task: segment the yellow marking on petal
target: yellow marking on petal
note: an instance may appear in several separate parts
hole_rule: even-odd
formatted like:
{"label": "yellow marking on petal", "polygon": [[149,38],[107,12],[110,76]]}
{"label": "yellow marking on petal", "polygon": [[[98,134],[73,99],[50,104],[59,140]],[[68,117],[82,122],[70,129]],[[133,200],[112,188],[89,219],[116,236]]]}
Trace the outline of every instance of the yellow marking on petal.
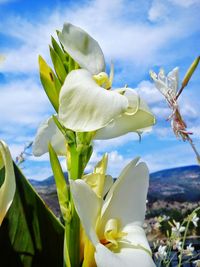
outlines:
{"label": "yellow marking on petal", "polygon": [[102,157],[101,161],[98,162],[94,169],[94,173],[90,174],[84,176],[83,179],[93,190],[97,195],[98,196],[101,198],[103,197],[104,187],[106,175],[105,174],[107,167],[108,155],[106,154]]}
{"label": "yellow marking on petal", "polygon": [[114,248],[118,248],[118,241],[122,238],[128,234],[119,230],[120,225],[119,224],[119,220],[117,219],[111,219],[106,223],[104,235],[105,239],[102,240],[102,244],[106,245],[108,247],[114,246]]}
{"label": "yellow marking on petal", "polygon": [[114,77],[114,65],[111,61],[110,73],[109,76],[109,80],[107,85],[108,86],[104,88],[109,89],[113,86],[112,85]]}
{"label": "yellow marking on petal", "polygon": [[93,78],[95,81],[99,86],[103,86],[105,84],[109,81],[109,77],[108,77],[107,73],[103,72],[98,73],[100,74],[94,75],[93,74]]}

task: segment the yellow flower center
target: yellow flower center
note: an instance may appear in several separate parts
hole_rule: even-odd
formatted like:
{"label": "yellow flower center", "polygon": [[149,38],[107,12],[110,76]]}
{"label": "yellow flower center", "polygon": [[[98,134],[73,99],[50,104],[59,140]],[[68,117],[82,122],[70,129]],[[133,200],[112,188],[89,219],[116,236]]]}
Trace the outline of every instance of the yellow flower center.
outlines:
{"label": "yellow flower center", "polygon": [[109,77],[106,72],[101,72],[98,74],[97,75],[93,75],[93,78],[98,85],[108,90],[111,88],[113,80],[114,74],[114,66],[111,62],[111,67]]}
{"label": "yellow flower center", "polygon": [[111,219],[106,223],[104,235],[105,238],[100,240],[102,244],[110,248],[111,247],[115,248],[116,250],[118,247],[118,243],[120,239],[127,235],[127,233],[120,231],[120,223],[118,219]]}

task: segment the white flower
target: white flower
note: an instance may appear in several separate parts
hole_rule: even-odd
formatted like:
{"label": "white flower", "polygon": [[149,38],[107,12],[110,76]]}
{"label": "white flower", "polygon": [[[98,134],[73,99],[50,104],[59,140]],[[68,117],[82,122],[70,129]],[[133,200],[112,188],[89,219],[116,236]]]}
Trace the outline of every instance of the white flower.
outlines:
{"label": "white flower", "polygon": [[166,77],[164,70],[162,69],[161,68],[157,76],[156,72],[150,71],[150,75],[153,80],[155,84],[155,87],[164,95],[168,102],[172,104],[172,103],[175,99],[177,94],[179,79],[179,70],[176,66],[171,72],[170,71]]}
{"label": "white flower", "polygon": [[170,216],[163,215],[162,217],[162,221],[168,221],[170,218]]}
{"label": "white flower", "polygon": [[200,260],[196,260],[192,263],[196,263],[195,264],[196,267],[200,267]]}
{"label": "white flower", "polygon": [[173,249],[178,249],[176,250],[181,251],[182,247],[182,242],[178,239],[179,240],[175,240],[173,247]]}
{"label": "white flower", "polygon": [[40,126],[37,131],[36,137],[33,143],[32,149],[35,156],[40,156],[45,153],[48,152],[48,143],[50,142],[54,149],[58,155],[66,155],[66,142],[64,137],[54,122],[53,117],[50,117],[50,118],[43,122]]}
{"label": "white flower", "polygon": [[62,32],[58,35],[59,39],[63,46],[65,50],[80,66],[81,67],[87,70],[94,75],[104,71],[105,69],[105,61],[103,53],[97,41],[94,39],[86,32],[80,28],[73,25],[69,23],[65,23]]}
{"label": "white flower", "polygon": [[12,203],[14,196],[16,188],[15,177],[14,171],[12,158],[9,150],[7,146],[4,142],[0,140],[0,171],[4,166],[5,168],[5,175],[3,183],[0,186],[0,226],[6,214]]}
{"label": "white flower", "polygon": [[180,225],[180,222],[173,221],[174,225],[175,226],[171,228],[173,234],[174,234],[178,236],[181,235],[179,234],[185,231],[185,227]]}
{"label": "white flower", "polygon": [[[65,24],[62,33],[59,34],[59,38],[63,46],[72,58],[78,62],[82,69],[74,70],[68,74],[61,89],[59,97],[59,101],[58,120],[68,129],[78,132],[83,132],[94,131],[96,134],[93,139],[107,139],[117,137],[125,134],[129,132],[135,132],[140,133],[149,129],[155,122],[155,118],[146,104],[133,89],[128,88],[124,88],[113,90],[109,90],[112,84],[113,72],[112,67],[110,77],[104,72],[105,68],[105,63],[102,51],[96,41],[84,31],[77,27],[70,24]],[[59,140],[55,142],[55,136],[58,132],[53,125],[54,122],[51,119],[41,126],[38,132],[34,146],[35,155],[37,156],[47,152],[46,144],[54,139],[54,143],[60,144],[58,148],[53,144],[54,149],[60,151],[60,145],[65,140]],[[40,145],[39,137],[45,140],[44,145]],[[61,137],[59,133],[57,138]]]}
{"label": "white flower", "polygon": [[138,95],[131,90],[127,88],[116,90],[109,90],[112,84],[113,74],[113,67],[111,70],[110,79],[105,72],[105,60],[101,49],[98,43],[89,35],[83,30],[71,24],[66,23],[63,28],[62,33],[59,34],[59,39],[67,53],[84,69],[81,69],[72,71],[68,74],[60,92],[59,101],[59,119],[65,127],[75,131],[80,131],[84,132],[89,131],[95,131],[106,127],[108,127],[97,133],[97,139],[106,139],[116,137],[131,131],[136,131],[151,126],[155,123],[155,119],[144,102],[140,99]]}
{"label": "white flower", "polygon": [[167,246],[164,246],[160,245],[158,249],[157,255],[162,259],[164,259],[167,255],[167,251],[166,253]]}
{"label": "white flower", "polygon": [[193,255],[194,248],[191,243],[186,247],[186,251],[185,249],[184,254],[187,254],[185,255],[189,256]]}
{"label": "white flower", "polygon": [[136,166],[137,160],[136,160],[129,163],[122,172],[120,176],[110,189],[105,199],[105,200],[97,195],[85,181],[81,180],[70,181],[72,194],[77,211],[84,229],[95,249],[95,254],[94,256],[98,267],[112,266],[119,267],[124,266],[129,267],[136,266],[151,267],[155,266],[151,257],[151,252],[142,226],[144,219],[146,206],[145,202],[146,200],[149,178],[148,169],[144,163],[140,163]]}
{"label": "white flower", "polygon": [[146,104],[140,98],[134,90],[129,88],[124,88],[116,90],[107,90],[97,84],[90,72],[84,69],[71,71],[66,78],[59,95],[59,108],[58,117],[65,127],[75,131],[82,131],[82,132],[99,130],[97,133],[97,139],[107,139],[119,136],[132,131],[140,131],[144,128],[152,126],[155,122],[155,119]]}
{"label": "white flower", "polygon": [[199,220],[199,218],[196,213],[193,215],[192,222],[196,228],[198,225],[197,224]]}

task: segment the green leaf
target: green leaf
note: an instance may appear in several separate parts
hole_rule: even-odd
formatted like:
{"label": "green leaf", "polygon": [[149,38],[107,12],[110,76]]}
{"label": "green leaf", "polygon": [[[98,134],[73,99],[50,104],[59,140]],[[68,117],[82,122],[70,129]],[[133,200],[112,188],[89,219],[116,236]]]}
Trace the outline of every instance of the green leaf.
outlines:
{"label": "green leaf", "polygon": [[40,79],[46,93],[56,112],[58,112],[59,102],[59,94],[61,87],[61,85],[58,79],[55,75],[53,71],[44,60],[40,55],[39,57],[39,63],[40,75]]}
{"label": "green leaf", "polygon": [[63,267],[63,253],[64,231],[63,227],[57,219],[34,190],[18,168],[17,166],[14,166],[16,185],[16,190],[13,202],[0,228],[0,248],[1,254],[0,265],[6,267],[42,267],[46,266]]}
{"label": "green leaf", "polygon": [[51,37],[51,40],[53,48],[58,55],[62,61],[62,62],[67,61],[68,61],[68,55],[65,53],[64,52],[62,49],[53,37]]}
{"label": "green leaf", "polygon": [[60,58],[58,53],[50,46],[50,53],[51,57],[54,67],[54,68],[59,79],[62,84],[63,84],[67,75],[67,73],[63,64],[62,59],[63,58]]}
{"label": "green leaf", "polygon": [[68,187],[59,161],[55,151],[54,150],[50,143],[49,144],[49,149],[50,161],[53,172],[56,185],[57,193],[60,207],[63,217],[66,222],[70,222],[71,218],[70,200],[69,199]]}

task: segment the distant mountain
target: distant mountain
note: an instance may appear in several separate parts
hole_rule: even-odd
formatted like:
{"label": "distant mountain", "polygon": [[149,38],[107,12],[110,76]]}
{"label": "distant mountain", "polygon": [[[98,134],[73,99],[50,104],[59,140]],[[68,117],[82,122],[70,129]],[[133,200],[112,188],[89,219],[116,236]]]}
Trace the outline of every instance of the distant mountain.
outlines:
{"label": "distant mountain", "polygon": [[[193,202],[200,201],[200,166],[193,165],[195,166],[188,166],[169,169],[160,171],[150,174],[150,183],[148,197],[149,202],[154,202],[157,200],[162,200],[170,202],[175,201],[182,202],[189,201]],[[48,205],[59,215],[59,210],[57,202],[56,188],[55,185],[54,178],[55,177],[51,176],[43,181],[30,180],[31,184],[35,187],[38,192]],[[67,172],[65,175],[67,181]]]}
{"label": "distant mountain", "polygon": [[195,165],[193,166],[188,166],[169,169],[153,173],[150,176],[150,182],[148,198],[150,202],[156,201],[157,199],[161,200],[170,201],[177,201],[181,202],[188,201],[200,201],[200,166]]}

